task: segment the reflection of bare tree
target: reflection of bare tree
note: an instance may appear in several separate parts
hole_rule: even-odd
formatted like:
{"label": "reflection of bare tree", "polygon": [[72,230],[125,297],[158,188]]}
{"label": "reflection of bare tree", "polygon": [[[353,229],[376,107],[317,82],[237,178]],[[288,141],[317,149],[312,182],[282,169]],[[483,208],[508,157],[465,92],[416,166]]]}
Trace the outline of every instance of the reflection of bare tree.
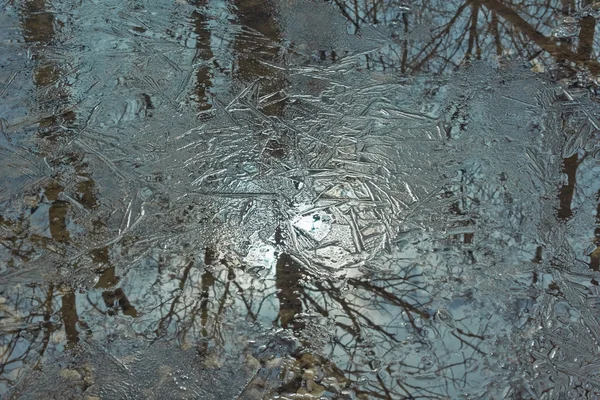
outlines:
{"label": "reflection of bare tree", "polygon": [[[43,104],[41,111],[42,115],[47,115],[40,120],[39,125],[42,136],[54,135],[65,124],[73,122],[75,115],[70,111],[64,111],[69,98],[68,94],[62,86],[57,84],[63,73],[62,68],[55,60],[51,59],[35,46],[50,44],[54,39],[55,34],[54,29],[55,23],[53,14],[44,0],[40,0],[28,3],[23,16],[23,32],[25,40],[33,45],[37,62],[34,72],[34,79],[38,95],[38,104]],[[45,199],[51,203],[48,212],[49,232],[52,239],[57,243],[67,244],[70,240],[70,235],[67,225],[68,215],[70,211],[70,203],[59,198],[64,187],[51,180],[44,190]],[[79,335],[78,328],[79,320],[77,312],[75,291],[71,289],[62,292],[60,314],[68,345],[73,346],[79,342]],[[53,287],[51,285],[46,302],[44,319],[45,325],[45,336],[42,342],[45,350],[49,343],[52,325],[50,319],[52,312]],[[42,350],[39,357],[43,356]],[[56,85],[57,89],[52,86]]]}
{"label": "reflection of bare tree", "polygon": [[[600,65],[597,61],[590,59],[594,37],[594,28],[589,26],[590,21],[589,18],[595,19],[589,16],[582,18],[581,23],[583,27],[580,31],[578,38],[578,45],[575,51],[570,48],[572,44],[559,41],[548,37],[539,31],[527,21],[519,15],[517,11],[497,0],[484,0],[480,2],[490,10],[494,11],[507,22],[518,28],[528,39],[532,41],[540,48],[545,51],[560,62],[570,61],[588,67],[592,73],[596,73],[600,72]],[[558,7],[556,7],[556,12],[558,15]]]}
{"label": "reflection of bare tree", "polygon": [[[1,243],[11,251],[14,260],[20,259],[23,263],[9,272],[3,279],[0,313],[3,325],[0,329],[0,340],[2,351],[0,358],[1,389],[2,393],[30,370],[40,364],[46,355],[65,343],[67,348],[76,346],[80,340],[80,329],[86,325],[79,318],[77,306],[77,291],[71,286],[57,282],[55,266],[50,267],[50,284],[33,284],[49,271],[44,269],[55,254],[63,257],[71,243],[70,225],[74,215],[72,206],[76,205],[82,210],[90,210],[96,207],[94,182],[90,179],[81,156],[74,154],[64,156],[61,137],[71,131],[76,118],[70,103],[70,89],[62,82],[72,67],[63,65],[63,60],[54,53],[47,52],[45,47],[54,44],[57,28],[63,25],[54,18],[56,13],[52,6],[43,0],[35,0],[22,5],[20,15],[22,34],[33,61],[33,102],[29,105],[30,121],[36,125],[37,131],[35,147],[50,168],[67,163],[77,176],[69,182],[68,189],[59,183],[61,176],[37,180],[30,188],[17,188],[20,203],[11,205],[12,209],[7,211],[20,214],[18,219],[0,219],[3,228]],[[25,267],[32,257],[36,258],[33,269]]]}
{"label": "reflection of bare tree", "polygon": [[3,323],[0,329],[0,341],[2,351],[0,355],[0,383],[9,386],[25,372],[23,367],[29,364],[29,368],[35,365],[31,365],[42,358],[51,343],[51,335],[56,329],[52,321],[52,317],[56,312],[54,303],[56,292],[54,285],[49,285],[45,290],[41,287],[34,287],[22,289],[17,288],[10,292],[10,297],[4,299],[4,303],[0,309]]}
{"label": "reflection of bare tree", "polygon": [[[154,312],[161,314],[157,320],[153,315],[152,322],[156,338],[177,338],[182,341],[198,342],[201,353],[206,353],[209,343],[221,345],[225,343],[225,338],[222,332],[222,318],[228,310],[228,304],[236,296],[247,311],[247,316],[250,321],[255,320],[253,297],[248,295],[236,280],[235,269],[227,266],[225,261],[213,260],[214,254],[212,248],[207,248],[205,252],[205,264],[201,272],[194,261],[189,261],[183,269],[172,292],[173,296],[162,300],[159,309]],[[219,264],[219,270],[215,270],[214,264]]]}
{"label": "reflection of bare tree", "polygon": [[[159,308],[146,317],[154,328],[155,338],[168,338],[196,344],[200,354],[206,354],[227,343],[229,334],[225,330],[227,317],[239,314],[250,323],[262,323],[268,326],[275,320],[276,326],[292,331],[302,344],[302,348],[291,356],[288,367],[294,369],[293,378],[269,384],[274,392],[292,393],[305,389],[306,378],[317,387],[327,386],[326,375],[318,379],[308,378],[314,370],[325,371],[347,387],[349,380],[357,382],[365,375],[372,375],[372,379],[353,389],[357,395],[366,398],[446,398],[457,391],[464,390],[469,374],[476,370],[476,361],[487,354],[484,348],[487,327],[483,326],[475,331],[468,321],[448,322],[443,314],[432,318],[428,284],[419,267],[413,265],[398,271],[339,280],[316,275],[284,253],[280,255],[274,269],[274,275],[265,280],[239,267],[232,267],[232,262],[218,258],[213,250],[207,248],[203,265],[190,261],[183,265],[174,282],[171,297],[162,299]],[[443,351],[437,359],[424,359],[417,349],[429,349],[431,335],[444,335],[453,337],[462,355],[460,359],[446,359]],[[448,389],[441,385],[424,387],[417,383],[420,378],[433,373],[455,389]],[[329,360],[317,355],[323,352],[329,356]],[[270,374],[268,366],[263,366],[264,374]]]}
{"label": "reflection of bare tree", "polygon": [[[593,2],[585,1],[577,7],[571,2],[555,0],[546,3],[525,1],[511,2],[500,0],[453,1],[449,2],[427,1],[400,8],[395,1],[375,0],[364,2],[356,0],[334,0],[336,5],[357,30],[363,25],[372,23],[391,27],[397,39],[397,45],[387,52],[365,56],[367,65],[377,69],[397,69],[404,72],[423,71],[440,73],[457,67],[471,60],[490,60],[516,53],[533,62],[538,58],[552,65],[550,58],[566,66],[584,67],[596,75],[600,70],[600,65],[596,59],[595,18],[584,10],[590,10]],[[565,38],[553,36],[552,25],[559,28],[562,19],[567,16],[574,17],[579,30],[575,35]],[[413,33],[423,27],[431,27],[429,34]]]}

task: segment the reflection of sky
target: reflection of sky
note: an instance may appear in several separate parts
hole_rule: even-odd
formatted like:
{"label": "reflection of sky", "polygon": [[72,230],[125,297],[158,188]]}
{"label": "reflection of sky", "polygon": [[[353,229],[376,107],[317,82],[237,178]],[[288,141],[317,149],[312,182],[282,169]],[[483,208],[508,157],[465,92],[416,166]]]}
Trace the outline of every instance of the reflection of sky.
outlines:
{"label": "reflection of sky", "polygon": [[305,233],[309,235],[317,241],[324,240],[331,231],[332,217],[324,212],[317,212],[295,217],[292,223],[293,226]]}

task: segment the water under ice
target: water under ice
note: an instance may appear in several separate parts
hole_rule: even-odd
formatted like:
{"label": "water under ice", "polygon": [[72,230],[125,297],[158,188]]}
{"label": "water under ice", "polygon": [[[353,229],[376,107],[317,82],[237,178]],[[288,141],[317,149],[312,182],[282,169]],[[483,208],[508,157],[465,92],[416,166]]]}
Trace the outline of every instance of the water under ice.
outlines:
{"label": "water under ice", "polygon": [[211,0],[163,2],[8,0],[0,16],[0,277],[0,392],[4,398],[143,399],[240,399],[595,398],[600,395],[599,246],[600,154],[597,85],[596,3],[473,1],[293,1]]}

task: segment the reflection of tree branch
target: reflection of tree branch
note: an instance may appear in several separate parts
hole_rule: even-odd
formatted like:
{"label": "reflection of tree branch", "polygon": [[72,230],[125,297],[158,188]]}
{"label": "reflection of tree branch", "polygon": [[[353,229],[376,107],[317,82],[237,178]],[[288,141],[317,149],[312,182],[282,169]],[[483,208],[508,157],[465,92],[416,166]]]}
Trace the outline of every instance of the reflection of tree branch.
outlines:
{"label": "reflection of tree branch", "polygon": [[[464,10],[469,4],[471,2],[467,2],[458,8],[452,18],[436,36],[431,39],[431,41],[424,45],[422,50],[416,55],[415,60],[428,49],[427,48],[433,44],[438,40],[449,34],[450,31],[455,22],[456,22]],[[437,54],[437,50],[441,43],[441,39],[431,50],[429,54],[422,59],[417,65],[413,66],[413,70],[417,71],[428,61],[435,55]]]}
{"label": "reflection of tree branch", "polygon": [[[165,316],[160,319],[157,329],[155,331],[158,337],[162,336],[164,327],[170,325],[172,319],[176,314],[175,307],[179,302],[181,294],[177,294],[174,298],[172,302],[169,310]],[[193,261],[190,261],[186,267],[185,266],[184,272],[179,285],[179,293],[183,291],[189,275],[189,273],[194,263]]]}
{"label": "reflection of tree branch", "polygon": [[395,335],[385,331],[382,327],[377,324],[371,319],[365,315],[353,309],[350,305],[344,298],[337,294],[332,291],[325,288],[317,282],[315,282],[319,292],[324,291],[328,292],[331,298],[337,302],[342,308],[345,312],[348,317],[352,320],[356,331],[361,332],[361,325],[358,321],[356,317],[357,316],[363,319],[368,325],[370,327],[378,332],[380,332],[391,340],[396,342],[400,341],[395,337]]}
{"label": "reflection of tree branch", "polygon": [[415,306],[407,302],[402,300],[392,293],[389,292],[382,288],[368,284],[369,283],[356,279],[350,279],[349,283],[356,287],[362,287],[362,288],[375,293],[391,303],[397,306],[401,307],[408,313],[413,313],[418,315],[427,320],[430,316],[426,311],[421,310]]}
{"label": "reflection of tree branch", "polygon": [[387,398],[391,399],[393,398],[392,395],[382,379],[379,373],[376,374],[377,380],[378,382],[385,393]]}
{"label": "reflection of tree branch", "polygon": [[[369,396],[369,398],[385,399],[388,400],[393,398],[376,392],[371,391],[367,391],[356,389],[355,390],[356,394],[359,396]],[[413,397],[408,397],[411,398]]]}
{"label": "reflection of tree branch", "polygon": [[451,332],[452,336],[456,337],[460,342],[475,350],[477,352],[483,355],[487,355],[488,354],[478,348],[474,345],[462,338],[460,336],[453,332]]}
{"label": "reflection of tree branch", "polygon": [[[441,399],[448,399],[449,397],[433,391],[426,388],[422,386],[417,386],[406,383],[402,383],[397,380],[398,385],[400,386],[408,398],[413,399],[418,398]],[[413,389],[413,391],[419,393],[418,397],[412,395],[411,392],[406,387]],[[429,394],[426,396],[422,393]]]}
{"label": "reflection of tree branch", "polygon": [[469,332],[466,332],[459,328],[457,328],[457,330],[460,334],[465,336],[472,337],[482,340],[486,339],[481,335],[474,334]]}
{"label": "reflection of tree branch", "polygon": [[40,357],[36,364],[36,368],[38,367],[45,352],[49,344],[52,331],[52,325],[50,321],[52,314],[53,308],[52,304],[54,296],[54,285],[50,284],[44,305],[45,310],[44,317],[44,336],[42,348],[39,352]]}
{"label": "reflection of tree branch", "polygon": [[475,361],[475,359],[471,357],[467,358],[464,358],[464,353],[463,355],[463,361],[445,365],[438,368],[435,372],[438,373],[444,370],[449,369],[450,369],[457,366],[466,365],[467,361]]}
{"label": "reflection of tree branch", "polygon": [[356,15],[357,20],[356,21],[350,16],[346,10],[346,8],[343,0],[334,0],[336,4],[340,10],[343,16],[354,25],[356,31],[358,31],[360,26],[359,20],[360,22],[361,20],[358,13]]}
{"label": "reflection of tree branch", "polygon": [[497,0],[472,0],[480,3],[495,12],[514,26],[519,28],[525,35],[543,49],[555,57],[560,61],[568,59],[588,67],[592,73],[600,73],[600,63],[594,60],[586,59],[585,55],[576,53],[561,45],[554,40],[545,36],[534,28],[515,11]]}

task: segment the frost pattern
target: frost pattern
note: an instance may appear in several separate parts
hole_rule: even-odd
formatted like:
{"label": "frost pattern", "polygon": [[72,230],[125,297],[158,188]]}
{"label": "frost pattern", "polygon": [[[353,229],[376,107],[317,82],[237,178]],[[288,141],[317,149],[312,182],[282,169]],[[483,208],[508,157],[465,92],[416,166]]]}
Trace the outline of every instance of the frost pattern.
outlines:
{"label": "frost pattern", "polygon": [[[451,75],[405,77],[365,67],[365,59],[381,50],[382,30],[365,28],[363,36],[347,36],[348,22],[330,5],[307,1],[282,2],[258,11],[248,1],[134,5],[108,2],[53,3],[52,8],[35,10],[61,29],[36,36],[22,22],[23,40],[11,63],[36,61],[26,72],[10,73],[3,82],[16,92],[4,92],[0,125],[2,230],[0,303],[1,393],[14,398],[66,397],[83,398],[270,398],[301,394],[329,398],[592,398],[600,392],[597,370],[599,323],[593,312],[598,304],[598,194],[600,190],[598,107],[589,91],[553,84],[517,62],[497,68],[476,61]],[[15,22],[30,14],[11,7],[3,18]],[[331,25],[324,36],[303,26],[321,26],[327,20]],[[579,33],[561,30],[560,38]],[[396,4],[403,14],[412,7]]]}

